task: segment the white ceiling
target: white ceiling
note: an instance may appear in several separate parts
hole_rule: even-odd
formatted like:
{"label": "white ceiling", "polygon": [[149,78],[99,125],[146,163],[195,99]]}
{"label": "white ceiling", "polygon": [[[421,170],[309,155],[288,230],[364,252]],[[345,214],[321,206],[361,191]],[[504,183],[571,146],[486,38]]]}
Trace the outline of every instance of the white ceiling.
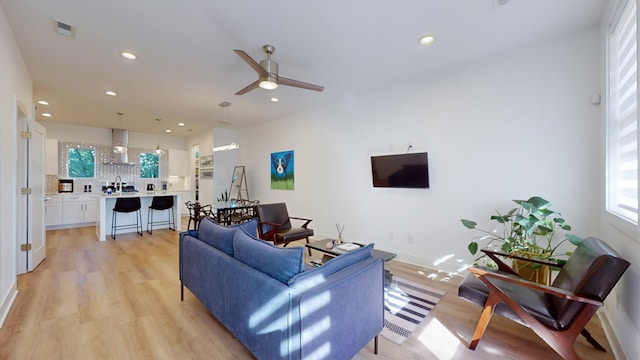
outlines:
{"label": "white ceiling", "polygon": [[[599,23],[607,0],[512,0],[501,6],[506,0],[327,0],[323,1],[251,0],[0,0],[34,82],[34,100],[47,99],[50,106],[38,106],[36,119],[42,123],[55,122],[106,128],[120,128],[117,112],[123,112],[123,128],[138,132],[157,133],[161,130],[154,119],[161,118],[162,128],[171,128],[176,136],[187,136],[212,127],[242,128],[347,99],[352,96],[420,77],[448,68],[490,57],[514,48]],[[258,62],[266,57],[262,50],[264,43],[277,47],[272,59],[279,63],[281,76],[325,86],[323,93],[284,86],[272,91],[257,89],[241,96],[233,94],[257,79],[257,74],[232,49],[242,49]],[[54,18],[76,26],[76,38],[64,37],[54,32]],[[429,47],[418,46],[418,37],[432,33],[437,41]],[[118,54],[131,50],[139,59],[130,62]],[[227,110],[218,106],[224,100],[233,103]],[[117,91],[118,97],[105,96],[105,90]],[[49,120],[40,115],[45,111],[54,114]],[[279,103],[268,102],[273,95],[281,98]],[[179,128],[177,122],[186,122],[186,127]]]}

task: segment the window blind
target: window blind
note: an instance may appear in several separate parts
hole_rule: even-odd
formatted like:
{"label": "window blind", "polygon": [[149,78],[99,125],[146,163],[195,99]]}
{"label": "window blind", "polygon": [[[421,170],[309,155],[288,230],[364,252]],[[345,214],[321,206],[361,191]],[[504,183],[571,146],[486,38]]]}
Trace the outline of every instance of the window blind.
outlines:
{"label": "window blind", "polygon": [[638,220],[638,146],[637,115],[637,35],[636,0],[627,2],[608,35],[609,49],[608,53],[609,99],[608,128],[609,136],[608,203],[608,210],[636,224]]}

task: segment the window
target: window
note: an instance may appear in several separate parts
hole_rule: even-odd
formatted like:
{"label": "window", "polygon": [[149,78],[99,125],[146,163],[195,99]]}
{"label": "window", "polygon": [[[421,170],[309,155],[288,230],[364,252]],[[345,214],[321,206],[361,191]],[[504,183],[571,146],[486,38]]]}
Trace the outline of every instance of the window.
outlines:
{"label": "window", "polygon": [[638,151],[637,110],[637,39],[636,0],[620,1],[620,6],[609,26],[607,33],[607,88],[608,92],[607,127],[608,166],[607,171],[607,210],[635,224],[638,222]]}
{"label": "window", "polygon": [[140,178],[159,178],[159,159],[158,155],[151,153],[140,153]]}
{"label": "window", "polygon": [[69,178],[95,178],[95,149],[85,148],[68,148],[67,166],[68,170],[67,174]]}

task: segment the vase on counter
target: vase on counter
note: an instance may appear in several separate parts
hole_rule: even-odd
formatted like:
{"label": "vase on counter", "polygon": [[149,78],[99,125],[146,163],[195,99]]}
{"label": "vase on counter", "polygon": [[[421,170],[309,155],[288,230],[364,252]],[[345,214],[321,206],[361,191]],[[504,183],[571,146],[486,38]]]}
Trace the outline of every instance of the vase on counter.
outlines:
{"label": "vase on counter", "polygon": [[335,245],[339,245],[343,243],[343,239],[342,234],[345,225],[336,224],[336,229],[337,227],[338,233],[337,240],[335,241]]}

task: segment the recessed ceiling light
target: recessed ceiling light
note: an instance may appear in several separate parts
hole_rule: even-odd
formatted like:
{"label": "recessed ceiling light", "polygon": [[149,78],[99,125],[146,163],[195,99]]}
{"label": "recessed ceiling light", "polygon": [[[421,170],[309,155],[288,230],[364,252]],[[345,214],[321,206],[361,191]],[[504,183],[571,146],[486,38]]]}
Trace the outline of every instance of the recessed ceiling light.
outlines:
{"label": "recessed ceiling light", "polygon": [[419,44],[424,45],[428,45],[432,44],[435,41],[435,37],[431,35],[424,35],[426,36],[422,36],[419,40]]}
{"label": "recessed ceiling light", "polygon": [[135,54],[127,52],[123,52],[121,55],[125,58],[131,60],[136,60],[137,58],[137,56]]}
{"label": "recessed ceiling light", "polygon": [[106,91],[105,93],[110,96],[115,96],[118,94],[113,91]]}
{"label": "recessed ceiling light", "polygon": [[47,117],[51,117],[53,116],[49,113],[42,113],[42,116]]}
{"label": "recessed ceiling light", "polygon": [[38,100],[38,104],[45,105],[49,105],[49,104],[48,102],[44,100],[40,100],[39,102]]}
{"label": "recessed ceiling light", "polygon": [[165,131],[166,133],[170,133],[173,131],[170,129],[166,129]]}
{"label": "recessed ceiling light", "polygon": [[137,58],[138,57],[134,54],[129,52],[122,52],[121,55],[123,57],[130,60],[136,60]]}
{"label": "recessed ceiling light", "polygon": [[185,126],[185,124],[181,122],[180,123],[179,121],[178,126]]}
{"label": "recessed ceiling light", "polygon": [[276,103],[280,100],[279,99],[275,97],[274,97],[270,99],[271,102]]}

